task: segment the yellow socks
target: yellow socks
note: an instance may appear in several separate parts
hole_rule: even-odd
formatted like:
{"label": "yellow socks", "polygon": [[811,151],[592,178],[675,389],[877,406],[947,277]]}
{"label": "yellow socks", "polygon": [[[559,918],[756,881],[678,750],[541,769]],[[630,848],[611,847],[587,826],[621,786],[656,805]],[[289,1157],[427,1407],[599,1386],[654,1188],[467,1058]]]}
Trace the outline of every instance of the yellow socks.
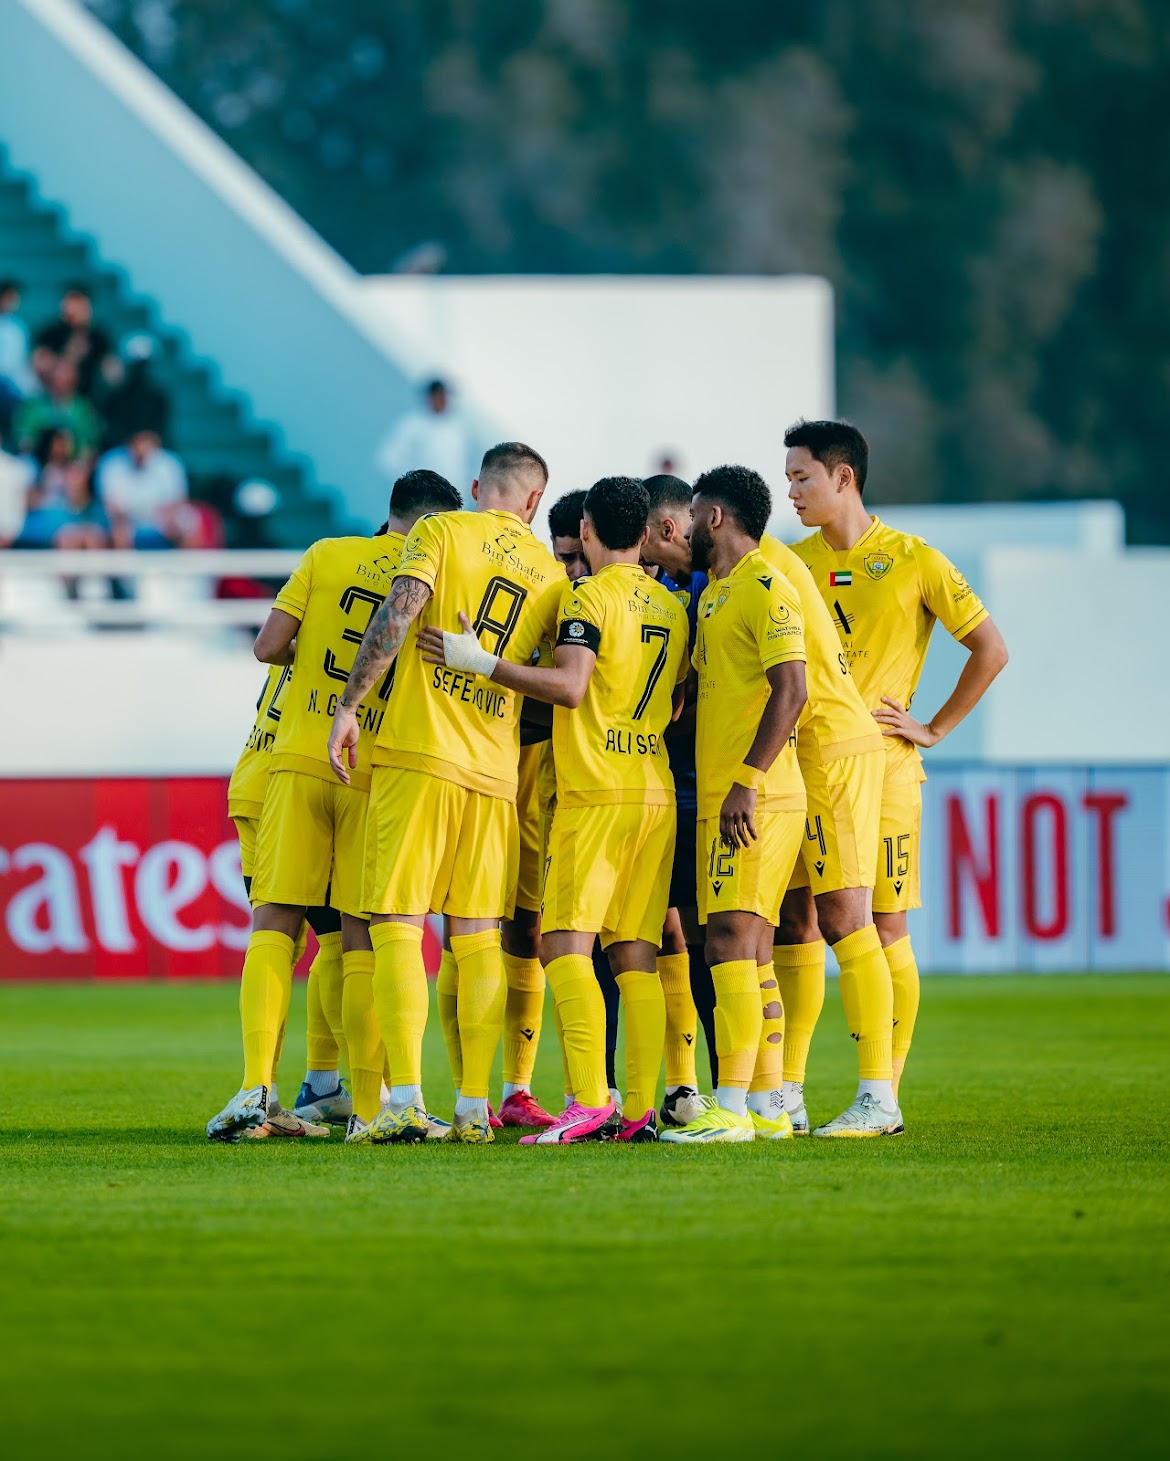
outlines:
{"label": "yellow socks", "polygon": [[502,1031],[506,990],[499,928],[470,935],[452,936],[450,940],[458,971],[457,1009],[463,1069],[460,1087],[461,1097],[486,1100],[492,1067]]}
{"label": "yellow socks", "polygon": [[598,1108],[608,1104],[605,1057],[605,1010],[604,999],[594,971],[591,958],[585,955],[567,955],[552,961],[546,966],[545,973],[556,1003],[568,1076],[575,1097],[584,1106]]}
{"label": "yellow socks", "polygon": [[781,1089],[784,1076],[785,1011],[779,996],[778,984],[773,966],[769,964],[756,967],[761,999],[763,1022],[750,1091],[754,1093]]}
{"label": "yellow socks", "polygon": [[367,951],[345,952],[342,959],[343,975],[342,1015],[347,1049],[352,1101],[355,1113],[365,1122],[372,1121],[379,1111],[384,1053],[374,1007],[373,986],[375,964],[374,953]]}
{"label": "yellow socks", "polygon": [[715,1017],[716,1045],[719,1064],[719,1087],[735,1087],[746,1091],[752,1081],[762,1029],[762,1005],[755,958],[748,960],[731,961],[712,966],[711,973],[716,996]]}
{"label": "yellow socks", "polygon": [[783,1079],[788,1082],[803,1083],[811,1041],[824,1004],[826,944],[822,939],[810,943],[774,946],[773,967],[784,1012]]}
{"label": "yellow socks", "polygon": [[530,1089],[537,1054],[542,1023],[546,980],[539,958],[526,959],[502,953],[506,982],[506,997],[503,1033],[503,1081]]}
{"label": "yellow socks", "polygon": [[327,1071],[338,1068],[344,1036],[342,1026],[343,978],[341,936],[339,931],[318,936],[319,948],[309,971],[307,989],[307,1069]]}
{"label": "yellow socks", "polygon": [[665,1004],[665,1084],[668,1089],[683,1085],[697,1088],[695,1053],[698,1019],[690,985],[690,959],[688,953],[658,956],[657,969]]}
{"label": "yellow socks", "polygon": [[655,1107],[658,1079],[662,1063],[666,1029],[666,1005],[659,975],[645,971],[628,971],[615,976],[625,1014],[625,1054],[626,1098],[623,1104],[623,1114],[628,1119],[639,1120]]}
{"label": "yellow socks", "polygon": [[876,928],[871,923],[831,946],[840,968],[840,990],[848,1028],[857,1045],[859,1079],[864,1080],[892,1080],[892,1043],[893,997],[891,976]]}
{"label": "yellow socks", "polygon": [[885,947],[885,955],[892,982],[893,994],[893,1025],[892,1062],[895,1096],[904,1070],[912,1040],[919,1007],[920,993],[919,972],[908,935]]}
{"label": "yellow socks", "polygon": [[244,1068],[243,1089],[271,1085],[274,1059],[281,1031],[287,1017],[291,994],[294,941],[286,935],[272,931],[257,931],[250,936],[243,966],[240,993],[240,1010],[244,1050]]}
{"label": "yellow socks", "polygon": [[391,921],[370,924],[370,937],[374,947],[375,967],[372,983],[374,1006],[394,1086],[421,1086],[422,1048],[429,1007],[429,996],[422,950],[423,929],[412,924]]}
{"label": "yellow socks", "polygon": [[457,1091],[461,1086],[463,1065],[458,1019],[458,970],[454,955],[449,949],[443,949],[436,984],[436,1002],[454,1084]]}
{"label": "yellow socks", "polygon": [[562,1058],[563,1080],[563,1092],[566,1098],[566,1105],[572,1102],[574,1098],[573,1084],[564,1032],[563,1023],[559,1009],[554,996],[553,1010],[555,1026]]}
{"label": "yellow socks", "polygon": [[278,1078],[278,1069],[283,1049],[287,1028],[287,1020],[280,1027],[273,1055],[271,1080],[269,1089],[270,1093],[270,1098],[275,1095]]}

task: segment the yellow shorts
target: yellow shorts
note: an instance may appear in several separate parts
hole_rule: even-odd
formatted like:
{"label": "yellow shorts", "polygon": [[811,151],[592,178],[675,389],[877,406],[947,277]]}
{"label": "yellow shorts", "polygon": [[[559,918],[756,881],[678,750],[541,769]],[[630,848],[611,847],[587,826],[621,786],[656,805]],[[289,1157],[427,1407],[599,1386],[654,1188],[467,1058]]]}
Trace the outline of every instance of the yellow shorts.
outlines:
{"label": "yellow shorts", "polygon": [[254,875],[256,843],[259,823],[259,819],[253,817],[233,816],[232,819],[236,829],[239,842],[242,875],[246,879],[251,879]]}
{"label": "yellow shorts", "polygon": [[419,915],[431,912],[466,918],[493,919],[512,916],[518,864],[518,831],[515,805],[510,801],[489,796],[421,771],[375,765],[372,776],[366,852],[365,906],[369,912]]}
{"label": "yellow shorts", "polygon": [[518,770],[519,779],[516,805],[519,831],[519,857],[517,882],[514,906],[531,911],[539,910],[541,903],[544,865],[547,853],[550,820],[542,805],[540,778],[541,760],[549,743],[545,742],[521,747]]}
{"label": "yellow shorts", "polygon": [[277,903],[308,907],[328,904],[341,912],[360,917],[364,911],[362,903],[363,870],[368,794],[352,786],[293,770],[272,770],[257,834],[251,903]]}
{"label": "yellow shorts", "polygon": [[600,933],[603,945],[641,939],[659,946],[666,914],[676,828],[675,806],[625,804],[564,807],[559,805],[553,814],[542,913],[543,929]]}
{"label": "yellow shorts", "polygon": [[898,766],[892,775],[887,771],[883,785],[879,833],[877,868],[873,905],[874,913],[894,913],[920,908],[920,840],[922,803],[921,784],[926,777],[917,764]]}
{"label": "yellow shorts", "polygon": [[814,894],[856,888],[873,888],[877,870],[878,836],[886,758],[884,747],[872,751],[845,757],[825,764],[817,760],[802,768],[807,799],[804,843],[789,885],[793,888],[811,887]]}
{"label": "yellow shorts", "polygon": [[696,843],[698,912],[700,924],[706,924],[711,914],[726,911],[744,911],[757,914],[775,927],[779,919],[780,904],[800,852],[805,822],[804,811],[756,812],[757,840],[746,847],[729,848],[720,836],[718,816],[699,820]]}

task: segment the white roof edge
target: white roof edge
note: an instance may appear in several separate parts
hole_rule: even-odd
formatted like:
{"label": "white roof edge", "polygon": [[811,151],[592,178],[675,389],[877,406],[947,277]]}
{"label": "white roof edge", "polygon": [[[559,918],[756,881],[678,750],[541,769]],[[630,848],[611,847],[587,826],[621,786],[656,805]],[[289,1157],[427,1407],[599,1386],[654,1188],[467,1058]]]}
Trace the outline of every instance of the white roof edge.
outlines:
{"label": "white roof edge", "polygon": [[390,348],[379,331],[370,330],[360,307],[359,276],[269,185],[91,14],[76,0],[16,0],[107,86],[166,145],[301,274],[383,354]]}
{"label": "white roof edge", "polygon": [[800,273],[777,275],[755,274],[630,274],[601,272],[585,274],[505,273],[479,274],[454,274],[445,272],[436,276],[421,276],[413,274],[377,274],[356,276],[361,286],[378,287],[395,285],[425,277],[440,278],[444,281],[467,284],[471,283],[505,287],[519,284],[547,287],[588,286],[606,287],[618,284],[624,287],[677,287],[722,289],[749,286],[784,288],[817,286],[827,292],[832,293],[832,282],[822,275]]}

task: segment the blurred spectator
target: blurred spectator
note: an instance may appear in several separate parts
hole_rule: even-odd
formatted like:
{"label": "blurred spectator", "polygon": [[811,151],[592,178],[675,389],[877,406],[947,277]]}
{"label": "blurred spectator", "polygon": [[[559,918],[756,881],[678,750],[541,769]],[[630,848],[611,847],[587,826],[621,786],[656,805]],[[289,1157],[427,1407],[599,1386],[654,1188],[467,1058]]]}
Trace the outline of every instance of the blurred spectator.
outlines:
{"label": "blurred spectator", "polygon": [[22,452],[31,450],[43,431],[52,427],[59,427],[71,433],[77,450],[82,453],[96,452],[101,440],[101,422],[92,404],[78,393],[78,369],[72,361],[60,358],[50,368],[45,393],[27,399],[15,414],[14,434]]}
{"label": "blurred spectator", "polygon": [[40,380],[48,387],[56,363],[63,360],[72,362],[78,372],[78,388],[82,396],[90,400],[100,391],[114,362],[111,357],[111,342],[106,332],[93,322],[92,298],[85,284],[68,285],[61,301],[59,318],[43,328],[36,336],[32,360],[33,368]]}
{"label": "blurred spectator", "polygon": [[152,361],[156,352],[156,342],[148,334],[137,334],[124,341],[122,349],[126,364],[122,380],[105,398],[102,413],[106,422],[105,442],[108,447],[123,444],[137,431],[150,431],[164,441],[168,440],[170,421],[170,403],[166,393],[152,376]]}
{"label": "blurred spectator", "polygon": [[95,501],[91,487],[91,463],[88,458],[76,454],[74,441],[69,430],[50,426],[41,432],[35,447],[36,476],[27,496],[28,513],[16,545],[27,548],[97,549],[110,546],[109,522],[101,506]]}
{"label": "blurred spectator", "polygon": [[12,545],[20,535],[26,517],[29,492],[35,480],[35,469],[27,459],[10,453],[4,449],[3,439],[0,435],[0,548],[6,548]]}
{"label": "blurred spectator", "polygon": [[0,436],[6,436],[16,410],[22,400],[36,390],[36,381],[29,362],[29,337],[27,328],[19,314],[21,299],[21,286],[14,279],[0,279]]}
{"label": "blurred spectator", "polygon": [[163,448],[157,431],[137,430],[124,445],[108,452],[98,462],[97,483],[100,500],[111,520],[114,545],[120,548],[160,549],[180,545],[185,537],[187,517],[183,510],[189,497],[185,470],[178,457]]}
{"label": "blurred spectator", "polygon": [[439,472],[461,491],[466,491],[474,474],[470,434],[462,414],[452,406],[449,388],[443,380],[436,378],[429,381],[424,388],[422,408],[406,414],[388,434],[377,451],[376,460],[379,471],[389,480],[395,480],[406,471],[416,468],[426,468]]}
{"label": "blurred spectator", "polygon": [[662,475],[673,476],[677,475],[676,457],[671,453],[663,453],[659,458],[654,473],[648,475]]}

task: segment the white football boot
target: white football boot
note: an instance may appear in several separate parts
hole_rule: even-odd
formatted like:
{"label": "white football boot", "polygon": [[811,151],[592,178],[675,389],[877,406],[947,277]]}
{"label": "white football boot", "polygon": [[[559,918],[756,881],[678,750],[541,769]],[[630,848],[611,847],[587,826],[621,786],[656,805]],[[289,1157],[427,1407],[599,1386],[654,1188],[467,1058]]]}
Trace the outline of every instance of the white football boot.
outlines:
{"label": "white football boot", "polygon": [[268,1088],[264,1084],[253,1088],[239,1091],[222,1111],[207,1123],[206,1132],[210,1139],[236,1143],[244,1132],[264,1124],[268,1116]]}
{"label": "white football boot", "polygon": [[811,1135],[822,1138],[866,1138],[902,1134],[905,1130],[901,1110],[896,1104],[892,1108],[881,1105],[875,1097],[867,1092],[857,1097],[845,1111],[828,1123],[815,1129]]}

